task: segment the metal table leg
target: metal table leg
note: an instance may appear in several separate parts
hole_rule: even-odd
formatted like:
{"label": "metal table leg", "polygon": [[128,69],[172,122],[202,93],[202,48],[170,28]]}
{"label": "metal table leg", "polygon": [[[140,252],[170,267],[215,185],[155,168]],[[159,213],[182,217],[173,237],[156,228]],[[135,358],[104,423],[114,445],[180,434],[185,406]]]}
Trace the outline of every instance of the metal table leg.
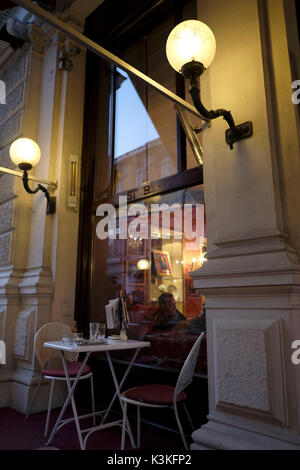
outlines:
{"label": "metal table leg", "polygon": [[49,439],[45,445],[48,446],[51,442],[58,428],[58,427],[62,420],[62,418],[69,403],[71,401],[74,418],[76,426],[80,447],[83,451],[84,447],[77,411],[74,398],[74,391],[81,376],[84,368],[91,353],[90,351],[87,352],[72,386],[70,380],[65,359],[63,351],[60,351],[63,365],[66,378],[67,387],[69,392],[61,411],[53,429],[49,438]]}
{"label": "metal table leg", "polygon": [[[123,412],[123,407],[124,405],[121,399],[121,395],[120,388],[131,369],[135,359],[139,351],[140,350],[137,350],[134,355],[127,369],[126,370],[122,380],[119,386],[117,379],[114,368],[109,351],[106,351],[106,353],[108,361],[111,371],[116,390],[116,393],[111,403],[111,406],[114,401],[116,394],[118,396],[122,412]],[[135,448],[135,444],[132,433],[130,425],[128,418],[126,418],[126,425],[130,439],[132,447]]]}
{"label": "metal table leg", "polygon": [[[140,349],[137,349],[134,354],[125,372],[121,381],[118,385],[118,389],[120,390],[128,375],[134,363],[136,358],[140,351]],[[101,424],[105,424],[104,423],[111,409],[114,402],[118,395],[117,388],[116,391],[103,417],[102,416]],[[107,357],[112,375],[114,381],[115,374],[113,365],[111,359],[110,355],[106,352]]]}
{"label": "metal table leg", "polygon": [[[121,392],[120,390],[130,371],[139,352],[140,352],[140,348],[137,348],[133,355],[133,356],[119,384],[116,376],[115,371],[111,357],[109,351],[106,351],[106,355],[111,372],[116,391],[101,421],[101,424],[95,427],[88,430],[89,431],[85,438],[84,443],[84,449],[88,438],[93,432],[112,426],[120,424],[120,421],[115,421],[110,423],[104,424],[104,420],[105,421],[111,409],[114,402],[117,397],[119,398],[120,404],[122,411],[124,406],[120,396]],[[129,422],[127,418],[125,425],[128,431],[132,447],[134,448],[136,447]]]}

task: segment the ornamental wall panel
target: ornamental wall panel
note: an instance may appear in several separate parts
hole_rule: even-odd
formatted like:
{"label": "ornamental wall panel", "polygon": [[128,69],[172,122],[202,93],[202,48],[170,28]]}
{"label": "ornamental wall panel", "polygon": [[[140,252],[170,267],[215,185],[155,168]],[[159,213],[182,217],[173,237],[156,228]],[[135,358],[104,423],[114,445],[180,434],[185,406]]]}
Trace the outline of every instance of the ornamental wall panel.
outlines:
{"label": "ornamental wall panel", "polygon": [[4,81],[6,86],[6,91],[7,95],[21,83],[25,79],[27,74],[28,60],[28,45],[25,45],[20,49],[9,59],[8,63],[3,66],[0,72],[0,79]]}
{"label": "ornamental wall panel", "polygon": [[13,200],[10,200],[10,201],[0,204],[0,232],[3,230],[12,228],[13,218]]}
{"label": "ornamental wall panel", "polygon": [[15,337],[13,353],[15,357],[29,362],[31,361],[32,355],[33,344],[32,337],[32,332],[34,331],[35,315],[35,309],[25,309],[19,313],[16,320],[15,331]]}
{"label": "ornamental wall panel", "polygon": [[[29,59],[29,47],[26,43],[21,49],[17,50],[1,68],[0,73],[0,79],[5,83],[6,95],[6,104],[0,106],[0,165],[7,168],[16,169],[9,158],[9,147],[12,141],[20,136],[22,132],[24,110],[25,104],[26,81]],[[12,262],[14,225],[13,221],[15,192],[14,188],[15,184],[15,180],[12,176],[2,173],[0,176],[0,265],[5,265]]]}
{"label": "ornamental wall panel", "polygon": [[10,262],[11,258],[11,254],[12,236],[11,238],[12,233],[11,231],[7,233],[5,233],[0,235],[0,265],[7,264]]}
{"label": "ornamental wall panel", "polygon": [[[8,200],[14,196],[14,187],[15,181],[13,177],[11,175],[3,173],[0,177],[0,201],[4,200]],[[0,160],[1,162],[1,158],[0,156]]]}
{"label": "ornamental wall panel", "polygon": [[9,145],[15,138],[19,137],[21,131],[23,115],[23,110],[21,109],[10,117],[9,119],[3,122],[0,126],[0,145],[3,146]]}
{"label": "ornamental wall panel", "polygon": [[5,330],[6,316],[7,312],[6,309],[1,309],[0,312],[0,338],[1,340],[5,340]]}
{"label": "ornamental wall panel", "polygon": [[216,394],[216,406],[218,410],[227,411],[278,423],[287,424],[288,416],[285,402],[284,363],[282,337],[282,324],[280,319],[272,320],[268,319],[258,320],[230,319],[222,320],[215,319],[213,322],[214,326],[214,348],[216,368],[215,372]]}

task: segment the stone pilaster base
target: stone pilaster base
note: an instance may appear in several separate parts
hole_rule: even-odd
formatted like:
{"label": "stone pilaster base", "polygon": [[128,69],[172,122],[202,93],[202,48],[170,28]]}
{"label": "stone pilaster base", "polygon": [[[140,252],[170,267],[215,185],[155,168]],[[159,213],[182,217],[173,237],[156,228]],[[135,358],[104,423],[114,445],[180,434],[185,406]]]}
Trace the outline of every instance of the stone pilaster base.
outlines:
{"label": "stone pilaster base", "polygon": [[[26,414],[29,406],[31,402],[40,379],[40,374],[33,375],[29,370],[19,368],[13,373],[10,391],[10,395],[9,406],[14,409],[22,413]],[[47,410],[50,391],[50,382],[45,380],[40,389],[38,395],[32,408],[31,413],[41,412]],[[55,382],[52,404],[52,409],[57,408],[62,406],[65,400],[67,392],[67,388],[65,383]]]}
{"label": "stone pilaster base", "polygon": [[279,439],[271,438],[268,436],[254,432],[245,431],[245,430],[210,421],[200,429],[195,431],[192,436],[194,442],[191,446],[191,450],[274,450],[300,450],[300,445]]}
{"label": "stone pilaster base", "polygon": [[293,364],[291,358],[293,341],[300,338],[300,292],[299,265],[296,259],[286,252],[282,244],[278,243],[276,252],[270,249],[265,252],[259,252],[258,247],[267,247],[266,240],[255,248],[251,247],[239,256],[228,258],[221,256],[209,260],[206,267],[193,274],[196,284],[206,296],[209,400],[209,423],[194,432],[192,449],[300,449],[300,365]]}

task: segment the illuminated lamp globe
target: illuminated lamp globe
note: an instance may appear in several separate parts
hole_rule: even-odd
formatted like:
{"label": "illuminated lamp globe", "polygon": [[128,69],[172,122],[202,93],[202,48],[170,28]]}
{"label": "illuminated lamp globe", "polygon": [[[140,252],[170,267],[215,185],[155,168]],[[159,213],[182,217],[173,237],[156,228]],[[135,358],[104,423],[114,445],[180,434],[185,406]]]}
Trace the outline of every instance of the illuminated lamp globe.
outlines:
{"label": "illuminated lamp globe", "polygon": [[40,148],[36,142],[31,139],[27,138],[19,138],[11,144],[9,152],[12,162],[22,170],[25,171],[29,170],[36,165],[37,165],[40,160],[41,154]]}
{"label": "illuminated lamp globe", "polygon": [[150,262],[146,259],[140,259],[137,263],[137,268],[140,270],[149,270],[150,268]]}
{"label": "illuminated lamp globe", "polygon": [[186,78],[191,78],[191,75],[199,76],[210,65],[214,58],[216,50],[216,43],[214,35],[211,29],[203,22],[196,20],[188,20],[180,23],[172,30],[168,37],[166,44],[166,53],[169,63],[177,72],[181,72]]}

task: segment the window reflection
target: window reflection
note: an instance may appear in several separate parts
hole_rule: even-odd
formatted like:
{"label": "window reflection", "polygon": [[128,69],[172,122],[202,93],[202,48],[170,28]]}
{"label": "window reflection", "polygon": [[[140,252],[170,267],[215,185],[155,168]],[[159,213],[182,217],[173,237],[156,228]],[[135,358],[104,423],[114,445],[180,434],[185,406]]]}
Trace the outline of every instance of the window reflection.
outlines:
{"label": "window reflection", "polygon": [[[204,210],[196,213],[196,207],[204,209],[202,188],[192,188],[167,195],[149,198],[146,203],[149,210],[147,223],[148,229],[148,238],[144,239],[137,236],[129,236],[126,240],[113,239],[109,240],[107,267],[107,274],[111,277],[115,298],[119,295],[120,289],[125,289],[127,298],[127,307],[129,315],[129,321],[128,336],[133,339],[145,339],[151,341],[151,350],[143,356],[141,360],[151,361],[155,364],[171,363],[175,366],[179,366],[185,358],[197,335],[206,330],[205,307],[205,297],[193,287],[193,281],[189,273],[201,268],[206,261],[206,237],[204,215]],[[196,214],[202,214],[201,231],[194,240],[188,239],[184,230],[184,222],[180,233],[175,221],[178,215],[184,218],[184,204],[193,204],[192,214],[194,227]],[[171,204],[175,209],[165,218],[164,210],[159,212],[159,217],[151,217],[150,209],[156,204]],[[170,231],[169,238],[165,238],[167,217],[170,217]],[[202,372],[205,365],[201,356],[202,366]],[[130,224],[132,218],[128,217],[127,223]]]}
{"label": "window reflection", "polygon": [[[121,173],[116,189],[116,193],[136,188],[146,181],[154,181],[177,173],[176,116],[173,103],[156,91],[117,68],[115,79],[115,127],[114,150],[115,168]],[[169,32],[173,26],[173,18],[169,17],[145,36],[143,36],[121,52],[121,58],[174,92],[176,92],[175,79],[175,74],[170,73],[170,69],[165,52],[165,45]]]}
{"label": "window reflection", "polygon": [[[175,144],[170,123],[166,126],[162,112],[158,116],[152,103],[161,104],[163,98],[153,96],[152,102],[147,99],[147,109],[131,78],[123,71],[117,69],[118,78],[115,103],[115,128],[114,157],[116,170],[120,172],[119,180],[115,191],[119,192],[138,187],[150,179],[155,180],[177,172]],[[172,111],[170,103],[166,116]],[[172,121],[175,121],[173,112]]]}
{"label": "window reflection", "polygon": [[117,159],[121,157],[126,158],[133,153],[138,151],[147,144],[158,139],[159,135],[132,81],[126,72],[117,69],[117,73],[123,78],[122,83],[119,79],[119,87],[116,92],[115,143],[115,153],[114,158]]}

